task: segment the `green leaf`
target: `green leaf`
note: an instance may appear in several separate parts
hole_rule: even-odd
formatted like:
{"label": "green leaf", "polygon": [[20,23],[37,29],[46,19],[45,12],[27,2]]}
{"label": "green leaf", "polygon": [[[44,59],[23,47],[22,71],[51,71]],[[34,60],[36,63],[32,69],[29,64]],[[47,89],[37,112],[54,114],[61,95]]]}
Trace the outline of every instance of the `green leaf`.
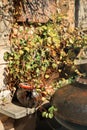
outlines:
{"label": "green leaf", "polygon": [[48,79],[49,77],[48,73],[47,75],[46,73],[45,78]]}
{"label": "green leaf", "polygon": [[55,45],[59,47],[60,43],[60,39],[56,36],[57,37],[53,37],[53,42],[57,44]]}
{"label": "green leaf", "polygon": [[58,111],[56,110],[58,109],[53,106],[49,107],[48,111],[49,113],[53,113],[54,111]]}
{"label": "green leaf", "polygon": [[32,68],[29,63],[25,63],[27,64],[25,65],[27,70],[31,69]]}
{"label": "green leaf", "polygon": [[39,73],[40,71],[40,69],[38,67],[36,70],[36,73]]}
{"label": "green leaf", "polygon": [[16,52],[14,55],[15,60],[18,60],[19,58],[19,56]]}
{"label": "green leaf", "polygon": [[5,52],[4,55],[4,57],[3,57],[5,61],[7,61],[10,54],[8,53],[10,52]]}
{"label": "green leaf", "polygon": [[47,112],[42,112],[42,117],[46,117]]}
{"label": "green leaf", "polygon": [[57,64],[55,63],[53,63],[52,66],[54,69],[57,68]]}
{"label": "green leaf", "polygon": [[51,120],[52,119],[54,115],[52,114],[54,113],[49,113],[48,116]]}
{"label": "green leaf", "polygon": [[69,41],[72,45],[74,43],[74,39],[70,38],[69,37]]}
{"label": "green leaf", "polygon": [[46,113],[46,118],[50,117],[49,116],[49,113]]}
{"label": "green leaf", "polygon": [[23,50],[19,50],[19,54],[22,55],[23,55],[24,51]]}
{"label": "green leaf", "polygon": [[24,47],[24,51],[25,49],[28,53],[29,52],[29,48],[28,47]]}
{"label": "green leaf", "polygon": [[46,71],[46,67],[44,66],[41,67],[42,71],[46,72],[44,71]]}
{"label": "green leaf", "polygon": [[47,38],[47,42],[51,44],[52,43],[52,39],[53,38],[49,37]]}

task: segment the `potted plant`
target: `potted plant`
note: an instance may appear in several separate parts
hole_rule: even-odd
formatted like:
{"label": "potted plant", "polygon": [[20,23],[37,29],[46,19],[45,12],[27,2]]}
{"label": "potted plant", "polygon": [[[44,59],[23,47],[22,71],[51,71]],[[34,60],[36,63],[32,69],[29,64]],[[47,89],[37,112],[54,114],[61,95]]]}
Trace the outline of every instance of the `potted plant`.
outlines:
{"label": "potted plant", "polygon": [[[58,16],[58,17],[53,20],[50,21],[45,24],[30,24],[29,27],[23,27],[16,24],[13,27],[13,32],[11,36],[11,48],[10,52],[6,52],[4,56],[4,58],[8,63],[8,65],[6,69],[7,79],[7,83],[9,87],[10,90],[13,91],[14,86],[16,89],[21,88],[24,90],[21,92],[19,91],[18,95],[22,95],[24,92],[25,99],[27,98],[27,94],[29,99],[34,99],[33,102],[35,101],[36,102],[29,106],[33,107],[37,107],[41,104],[46,100],[50,100],[50,99],[56,90],[60,86],[59,84],[59,80],[62,79],[68,79],[69,77],[73,77],[77,72],[73,62],[77,55],[80,49],[83,45],[85,43],[84,38],[83,36],[79,34],[77,29],[72,32],[69,31],[67,21]],[[29,100],[25,103],[24,106],[28,106]],[[19,101],[21,101],[20,97],[18,97]],[[48,115],[47,118],[50,114],[46,114]]]}

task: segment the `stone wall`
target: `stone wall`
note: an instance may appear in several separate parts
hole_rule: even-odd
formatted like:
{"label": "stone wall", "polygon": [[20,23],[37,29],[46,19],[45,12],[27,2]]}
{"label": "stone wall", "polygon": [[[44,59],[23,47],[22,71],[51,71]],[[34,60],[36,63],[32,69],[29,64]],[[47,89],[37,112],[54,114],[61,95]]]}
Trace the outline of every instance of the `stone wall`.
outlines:
{"label": "stone wall", "polygon": [[73,30],[75,26],[75,1],[73,0],[58,0],[57,5],[58,3],[58,8],[59,12],[65,15],[67,20],[69,21],[70,26],[69,26],[71,30]]}
{"label": "stone wall", "polygon": [[87,30],[87,0],[81,0],[79,1],[78,14],[77,18],[78,16],[78,27],[79,27],[84,30]]}
{"label": "stone wall", "polygon": [[72,31],[75,26],[81,29],[82,30],[87,30],[87,0],[58,0],[58,8],[61,13],[65,15],[66,15],[66,17],[68,20],[70,24],[70,28]]}
{"label": "stone wall", "polygon": [[16,12],[17,12],[15,16],[17,20],[17,22],[26,22],[39,23],[37,22],[41,23],[45,23],[50,19],[56,14],[57,7],[56,2],[56,0],[30,0],[23,2],[25,1],[19,0],[20,1],[16,0],[14,1],[15,11]]}
{"label": "stone wall", "polygon": [[69,5],[68,16],[68,20],[70,24],[70,29],[73,30],[75,26],[75,0],[69,0]]}
{"label": "stone wall", "polygon": [[[9,42],[10,44],[9,37],[11,29],[12,18],[10,14],[9,13],[9,6],[10,8],[8,1],[6,0],[0,0],[0,90],[5,88],[5,78],[4,74],[5,76],[5,72],[4,70],[7,64],[4,60],[3,58],[4,54],[4,52],[8,51],[10,50],[10,46]],[[14,130],[14,121],[11,117],[10,119],[9,117],[4,115],[0,113],[0,130]]]}
{"label": "stone wall", "polygon": [[5,87],[4,80],[5,82],[4,77],[4,73],[5,75],[4,70],[4,69],[6,66],[6,62],[3,60],[4,52],[9,50],[10,46],[9,41],[10,43],[9,38],[11,26],[11,23],[12,19],[10,18],[12,18],[9,12],[9,7],[10,9],[9,3],[5,0],[1,0],[0,3],[0,89],[4,87]]}

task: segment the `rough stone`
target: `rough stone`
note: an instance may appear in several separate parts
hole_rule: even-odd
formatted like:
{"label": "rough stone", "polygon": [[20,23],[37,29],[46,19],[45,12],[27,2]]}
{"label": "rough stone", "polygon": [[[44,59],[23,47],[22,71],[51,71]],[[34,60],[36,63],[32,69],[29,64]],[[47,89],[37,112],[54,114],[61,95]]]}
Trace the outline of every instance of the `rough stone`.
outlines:
{"label": "rough stone", "polygon": [[5,81],[4,83],[5,79],[5,71],[4,70],[6,66],[6,63],[3,58],[5,52],[8,51],[9,51],[10,47],[10,46],[9,42],[10,44],[9,38],[11,26],[11,21],[9,21],[11,17],[10,14],[9,15],[7,9],[9,5],[8,0],[1,0],[0,3],[0,91],[4,86],[5,88]]}
{"label": "rough stone", "polygon": [[3,33],[6,29],[6,27],[3,21],[1,21],[0,24],[0,33]]}
{"label": "rough stone", "polygon": [[72,32],[75,26],[75,1],[73,0],[58,0],[58,4],[57,2],[58,6],[58,10],[60,10],[58,12],[63,14],[68,21],[69,23],[69,27]]}
{"label": "rough stone", "polygon": [[0,130],[5,130],[5,129],[2,122],[0,120]]}
{"label": "rough stone", "polygon": [[[5,81],[4,83],[5,79],[5,68],[7,64],[4,60],[3,57],[5,52],[8,51],[9,51],[9,46],[0,46],[0,70],[1,68],[0,73],[0,88],[1,90],[4,86],[5,88]],[[3,40],[2,41],[3,43]]]}
{"label": "rough stone", "polygon": [[80,0],[79,3],[79,4],[78,17],[77,15],[78,19],[78,27],[83,28],[81,29],[86,30],[87,28],[87,0]]}
{"label": "rough stone", "polygon": [[7,116],[0,113],[0,130],[15,130],[14,127],[14,122],[15,120]]}
{"label": "rough stone", "polygon": [[73,0],[69,0],[69,9],[67,13],[67,18],[70,24],[69,27],[72,32],[75,27],[75,1]]}
{"label": "rough stone", "polygon": [[61,11],[62,14],[67,14],[67,13],[69,9],[69,0],[60,0],[59,3],[59,7]]}
{"label": "rough stone", "polygon": [[57,8],[56,0],[29,0],[24,2],[26,3],[20,2],[21,0],[17,1],[15,1],[15,8],[17,13],[18,11],[18,14],[16,18],[17,18],[17,21],[22,22],[37,22],[44,23],[46,22],[53,17],[54,14],[56,14]]}
{"label": "rough stone", "polygon": [[9,118],[4,122],[3,123],[5,130],[15,130],[14,126],[14,122],[15,120],[11,118]]}

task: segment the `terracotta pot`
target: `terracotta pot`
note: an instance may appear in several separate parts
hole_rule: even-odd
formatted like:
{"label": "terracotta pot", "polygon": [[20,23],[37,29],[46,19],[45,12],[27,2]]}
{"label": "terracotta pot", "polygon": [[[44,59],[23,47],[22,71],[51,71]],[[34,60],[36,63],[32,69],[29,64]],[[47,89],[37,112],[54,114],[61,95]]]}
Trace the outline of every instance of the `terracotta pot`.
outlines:
{"label": "terracotta pot", "polygon": [[38,93],[35,88],[35,87],[30,85],[27,83],[20,83],[18,87],[19,87],[17,90],[16,95],[18,100],[21,104],[23,106],[32,108],[33,107],[37,107],[42,101],[42,99],[41,101],[42,97],[41,93]]}

